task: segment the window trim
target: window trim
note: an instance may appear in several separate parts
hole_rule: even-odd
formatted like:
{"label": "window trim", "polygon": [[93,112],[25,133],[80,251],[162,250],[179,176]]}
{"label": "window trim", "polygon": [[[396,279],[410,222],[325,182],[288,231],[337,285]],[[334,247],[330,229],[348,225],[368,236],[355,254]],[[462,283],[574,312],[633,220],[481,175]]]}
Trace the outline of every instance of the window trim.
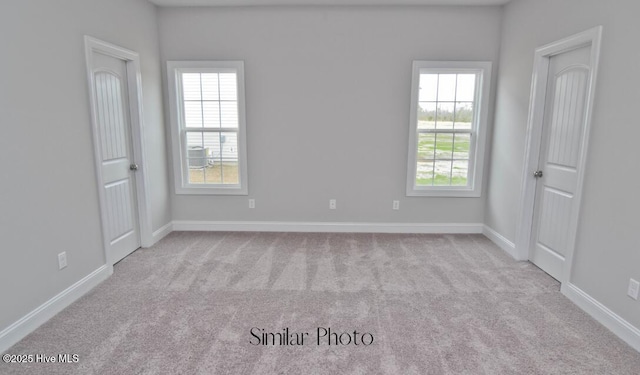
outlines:
{"label": "window trim", "polygon": [[[406,188],[406,196],[445,197],[481,197],[482,193],[484,161],[486,142],[488,110],[490,94],[492,63],[487,61],[413,61],[412,71],[410,115],[410,125]],[[478,74],[474,104],[474,121],[472,125],[469,164],[469,186],[416,186],[418,135],[418,119],[419,85],[420,73],[431,70],[435,73],[468,73],[472,72]]]}
{"label": "window trim", "polygon": [[[168,90],[170,106],[170,117],[172,144],[173,171],[176,194],[209,195],[248,195],[246,132],[244,66],[244,61],[167,61]],[[181,79],[178,75],[184,72],[202,72],[213,71],[217,72],[226,69],[234,69],[237,73],[238,131],[237,129],[239,180],[239,184],[228,185],[218,184],[188,184],[188,170],[186,156],[186,143],[185,139],[186,130],[181,102],[182,100]],[[220,132],[226,129],[220,127]]]}

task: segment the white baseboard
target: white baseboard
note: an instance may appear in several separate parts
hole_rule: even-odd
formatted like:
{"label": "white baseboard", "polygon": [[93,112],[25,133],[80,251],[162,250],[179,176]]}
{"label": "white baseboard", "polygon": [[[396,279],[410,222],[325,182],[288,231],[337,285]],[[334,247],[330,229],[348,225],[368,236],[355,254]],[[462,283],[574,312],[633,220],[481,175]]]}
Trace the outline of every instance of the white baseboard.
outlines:
{"label": "white baseboard", "polygon": [[482,233],[504,251],[515,259],[520,260],[516,252],[515,245],[514,243],[493,229],[483,224],[483,229]]}
{"label": "white baseboard", "polygon": [[166,224],[157,230],[153,232],[152,237],[152,243],[148,246],[144,246],[147,247],[151,247],[169,234],[173,231],[173,222],[170,221],[170,222]]}
{"label": "white baseboard", "polygon": [[576,286],[567,282],[562,285],[561,291],[565,296],[597,321],[603,325],[636,350],[640,352],[640,330],[602,304],[585,292]]}
{"label": "white baseboard", "polygon": [[246,222],[242,221],[234,222],[210,221],[173,221],[173,230],[178,231],[252,231],[275,232],[329,232],[352,233],[446,233],[457,234],[482,233],[483,224],[473,223],[450,224],[432,223],[358,223],[336,222]]}
{"label": "white baseboard", "polygon": [[68,306],[81,297],[110,276],[113,272],[113,267],[103,265],[88,275],[26,315],[2,331],[0,333],[0,353],[4,352]]}

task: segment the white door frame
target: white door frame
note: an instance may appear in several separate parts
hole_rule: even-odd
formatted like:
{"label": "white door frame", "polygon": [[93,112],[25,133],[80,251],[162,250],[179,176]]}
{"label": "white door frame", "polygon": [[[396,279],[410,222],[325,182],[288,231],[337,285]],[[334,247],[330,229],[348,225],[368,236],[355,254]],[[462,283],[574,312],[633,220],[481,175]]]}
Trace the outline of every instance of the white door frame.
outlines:
{"label": "white door frame", "polygon": [[94,148],[94,159],[99,197],[103,243],[106,264],[111,267],[113,263],[109,250],[109,239],[107,233],[107,221],[106,199],[103,187],[104,185],[101,170],[100,134],[97,116],[97,108],[95,94],[95,84],[92,71],[93,53],[96,52],[126,61],[127,83],[131,124],[131,138],[133,149],[132,162],[137,163],[139,168],[135,175],[137,204],[141,246],[148,247],[152,245],[152,233],[150,208],[147,195],[148,179],[146,171],[143,120],[143,109],[140,59],[138,53],[89,36],[85,36],[85,53],[91,113],[91,118]]}
{"label": "white door frame", "polygon": [[545,104],[550,60],[552,56],[583,47],[591,45],[590,63],[591,68],[587,91],[585,114],[585,125],[582,136],[581,149],[578,159],[577,185],[574,200],[575,207],[572,211],[570,218],[567,248],[560,282],[564,283],[570,280],[581,202],[591,123],[599,60],[602,34],[602,25],[538,48],[535,52],[529,113],[525,146],[525,158],[521,189],[521,197],[516,235],[516,253],[519,260],[530,260],[530,252],[536,190],[536,178],[532,175],[538,168],[545,108]]}

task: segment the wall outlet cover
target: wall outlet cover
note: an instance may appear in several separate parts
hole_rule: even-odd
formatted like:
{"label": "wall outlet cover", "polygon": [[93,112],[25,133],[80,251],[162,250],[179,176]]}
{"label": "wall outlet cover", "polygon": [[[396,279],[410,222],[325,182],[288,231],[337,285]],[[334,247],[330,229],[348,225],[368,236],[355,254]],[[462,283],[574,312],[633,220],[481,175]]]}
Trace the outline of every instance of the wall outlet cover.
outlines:
{"label": "wall outlet cover", "polygon": [[400,202],[398,200],[394,200],[392,206],[393,210],[399,210],[400,208]]}
{"label": "wall outlet cover", "polygon": [[67,266],[67,261],[66,252],[61,252],[63,253],[59,253],[58,256],[59,270],[61,270]]}
{"label": "wall outlet cover", "polygon": [[640,282],[637,281],[633,279],[630,279],[629,283],[628,292],[629,297],[633,298],[634,300],[638,300],[638,297],[640,289]]}

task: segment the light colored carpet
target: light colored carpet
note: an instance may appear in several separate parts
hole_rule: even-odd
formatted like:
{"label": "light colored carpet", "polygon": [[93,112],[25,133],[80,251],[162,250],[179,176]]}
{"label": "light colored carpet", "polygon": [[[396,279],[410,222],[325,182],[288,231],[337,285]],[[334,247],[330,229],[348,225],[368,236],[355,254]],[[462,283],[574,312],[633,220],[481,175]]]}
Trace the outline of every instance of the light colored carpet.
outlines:
{"label": "light colored carpet", "polygon": [[[1,374],[370,374],[639,374],[640,355],[559,294],[559,284],[528,262],[515,262],[482,235],[307,234],[293,233],[216,233],[174,232],[153,248],[139,250],[118,264],[112,277],[9,350],[13,354],[79,354],[78,364],[0,364]],[[252,327],[278,333],[287,326],[292,332],[308,332],[304,346],[251,345],[258,340],[249,333]],[[327,345],[326,338],[317,346],[317,327],[330,328],[332,332],[369,332],[374,338],[372,345]]]}

